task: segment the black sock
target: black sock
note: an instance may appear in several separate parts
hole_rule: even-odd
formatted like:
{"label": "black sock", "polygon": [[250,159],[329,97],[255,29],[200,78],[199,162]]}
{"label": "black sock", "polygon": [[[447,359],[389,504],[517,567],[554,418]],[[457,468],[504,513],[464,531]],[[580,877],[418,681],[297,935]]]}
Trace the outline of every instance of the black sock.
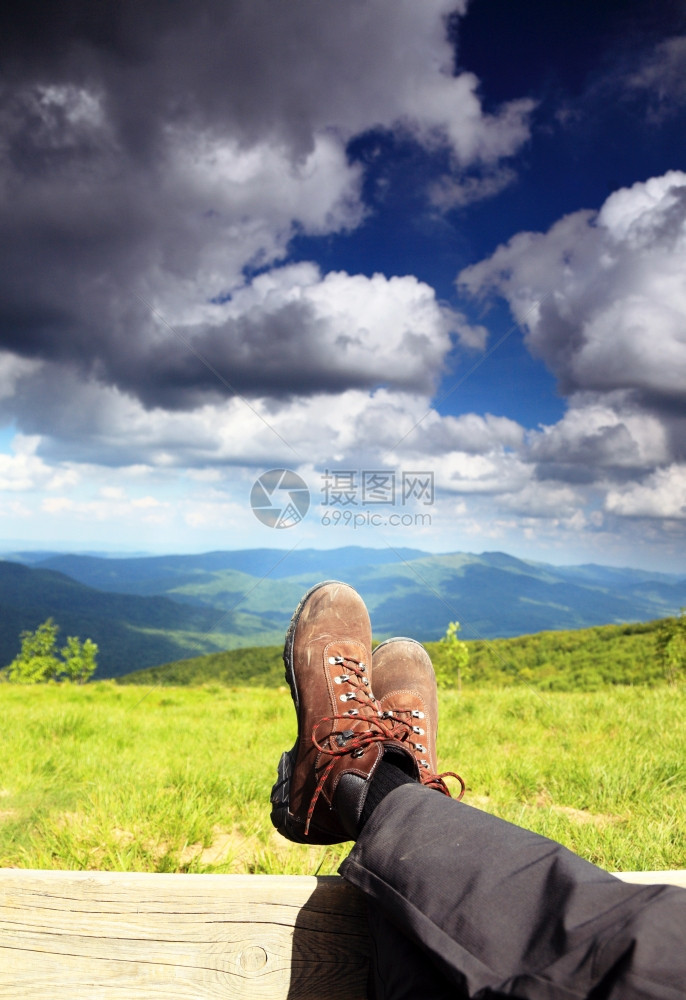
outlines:
{"label": "black sock", "polygon": [[397,765],[394,761],[398,755],[386,754],[380,762],[369,787],[360,818],[359,829],[363,828],[374,810],[386,795],[401,785],[407,783],[416,783],[416,779],[405,772],[399,760]]}

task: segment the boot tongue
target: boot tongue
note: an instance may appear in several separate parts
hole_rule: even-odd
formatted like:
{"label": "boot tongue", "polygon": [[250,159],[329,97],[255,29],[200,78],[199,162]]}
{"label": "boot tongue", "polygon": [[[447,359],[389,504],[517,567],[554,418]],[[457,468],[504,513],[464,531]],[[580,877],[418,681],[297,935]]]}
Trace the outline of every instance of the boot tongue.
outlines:
{"label": "boot tongue", "polygon": [[342,775],[337,786],[334,798],[334,806],[338,815],[341,826],[352,840],[356,840],[359,832],[362,812],[369,789],[369,781],[357,774],[348,771]]}

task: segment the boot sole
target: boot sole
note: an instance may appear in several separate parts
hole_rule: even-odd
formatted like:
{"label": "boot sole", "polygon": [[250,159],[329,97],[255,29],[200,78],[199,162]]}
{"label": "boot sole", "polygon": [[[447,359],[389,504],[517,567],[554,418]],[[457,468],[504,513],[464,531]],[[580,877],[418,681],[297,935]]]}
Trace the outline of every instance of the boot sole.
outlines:
{"label": "boot sole", "polygon": [[271,821],[278,832],[291,841],[304,844],[332,844],[339,843],[340,839],[328,837],[316,829],[313,823],[310,828],[317,839],[305,835],[305,823],[293,816],[290,810],[290,785],[295,765],[298,745],[300,738],[300,700],[294,671],[293,658],[294,634],[304,607],[313,593],[325,586],[333,584],[343,585],[339,581],[329,580],[318,583],[304,595],[294,612],[286,634],[283,653],[285,675],[295,707],[298,725],[298,731],[294,747],[283,752],[278,765],[277,780],[273,786],[270,797],[271,805]]}

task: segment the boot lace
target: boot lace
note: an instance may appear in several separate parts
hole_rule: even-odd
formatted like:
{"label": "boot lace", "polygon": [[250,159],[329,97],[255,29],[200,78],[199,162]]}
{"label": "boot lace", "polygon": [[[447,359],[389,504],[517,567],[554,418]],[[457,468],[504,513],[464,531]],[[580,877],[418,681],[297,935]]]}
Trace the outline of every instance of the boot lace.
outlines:
{"label": "boot lace", "polygon": [[423,736],[425,731],[422,727],[417,725],[415,720],[420,720],[424,718],[424,713],[416,709],[397,709],[387,710],[383,713],[383,717],[393,717],[398,724],[405,727],[405,733],[403,740],[409,744],[419,766],[421,783],[451,797],[453,796],[444,779],[449,776],[456,779],[460,786],[459,794],[456,795],[456,800],[462,799],[466,790],[465,782],[459,774],[449,771],[438,774],[431,773],[429,760],[419,755],[428,753],[427,747],[412,737]]}
{"label": "boot lace", "polygon": [[[420,767],[428,772],[429,763],[417,755],[426,748],[411,739],[411,735],[417,735],[418,727],[410,720],[418,716],[416,712],[383,710],[371,691],[364,662],[347,656],[333,656],[328,659],[330,664],[339,664],[344,668],[341,674],[334,678],[335,684],[348,685],[350,689],[340,695],[340,701],[354,705],[343,712],[324,717],[314,726],[311,738],[313,744],[319,752],[331,758],[321,773],[308,808],[304,833],[308,835],[313,813],[325,783],[338,758],[348,755],[354,758],[362,757],[370,745],[391,740],[410,744],[411,750]],[[461,777],[453,772],[445,772],[439,775],[425,774],[420,771],[422,783],[450,796],[450,792],[443,778],[450,776],[456,778],[462,787],[457,799],[463,798],[465,783]],[[337,720],[364,719],[368,728],[361,730],[333,730]],[[319,733],[322,726],[327,726],[327,735],[320,738]],[[407,713],[410,719],[401,718]]]}

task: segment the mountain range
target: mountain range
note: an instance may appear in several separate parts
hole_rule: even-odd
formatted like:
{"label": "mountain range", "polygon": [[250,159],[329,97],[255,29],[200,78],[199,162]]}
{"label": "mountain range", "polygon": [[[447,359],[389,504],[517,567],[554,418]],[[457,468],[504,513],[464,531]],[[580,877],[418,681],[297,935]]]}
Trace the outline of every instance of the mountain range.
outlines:
{"label": "mountain range", "polygon": [[321,579],[343,579],[357,588],[370,608],[375,638],[404,633],[425,642],[442,637],[449,621],[460,620],[465,639],[508,637],[546,630],[572,629],[595,625],[648,620],[675,614],[686,601],[686,576],[596,565],[562,566],[525,561],[500,552],[432,554],[418,549],[374,549],[351,546],[332,550],[297,550],[261,549],[209,552],[203,554],[113,558],[95,555],[15,553],[0,564],[0,666],[9,663],[19,650],[19,632],[34,628],[50,615],[61,626],[60,636],[92,637],[100,646],[98,677],[117,676],[148,666],[224,649],[280,643],[292,612],[304,592]]}

